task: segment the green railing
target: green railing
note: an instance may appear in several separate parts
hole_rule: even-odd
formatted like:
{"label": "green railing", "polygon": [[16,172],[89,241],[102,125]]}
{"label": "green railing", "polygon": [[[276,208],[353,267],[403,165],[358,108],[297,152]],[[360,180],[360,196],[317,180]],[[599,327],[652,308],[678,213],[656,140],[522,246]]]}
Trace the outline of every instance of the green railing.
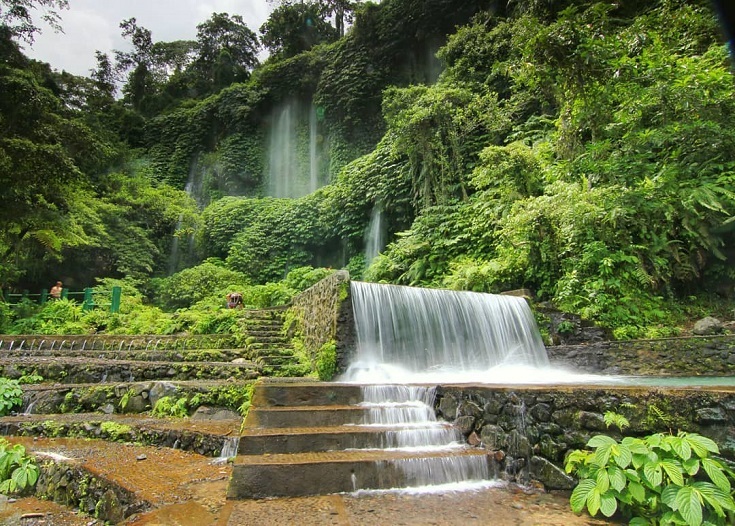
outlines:
{"label": "green railing", "polygon": [[[86,288],[82,291],[70,291],[65,288],[62,290],[61,299],[69,299],[81,304],[84,311],[92,310],[96,307],[109,307],[110,313],[118,313],[120,308],[121,298],[121,287],[116,286],[111,289],[111,294],[97,293],[91,288]],[[41,293],[30,293],[27,291],[20,293],[9,293],[0,291],[0,298],[10,305],[16,305],[24,301],[28,301],[35,302],[41,305],[53,300],[49,294],[48,289],[42,289]]]}

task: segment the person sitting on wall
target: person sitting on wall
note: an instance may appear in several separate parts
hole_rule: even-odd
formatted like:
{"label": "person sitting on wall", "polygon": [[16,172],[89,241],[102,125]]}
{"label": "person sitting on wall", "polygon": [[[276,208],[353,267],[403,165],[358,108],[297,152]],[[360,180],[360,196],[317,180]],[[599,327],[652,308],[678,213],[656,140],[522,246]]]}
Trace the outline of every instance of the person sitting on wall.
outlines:
{"label": "person sitting on wall", "polygon": [[61,299],[63,288],[62,282],[61,281],[57,281],[55,285],[51,288],[49,293],[52,299],[56,300]]}
{"label": "person sitting on wall", "polygon": [[227,294],[227,304],[228,308],[232,309],[237,308],[243,308],[243,301],[242,294],[238,292],[235,292]]}

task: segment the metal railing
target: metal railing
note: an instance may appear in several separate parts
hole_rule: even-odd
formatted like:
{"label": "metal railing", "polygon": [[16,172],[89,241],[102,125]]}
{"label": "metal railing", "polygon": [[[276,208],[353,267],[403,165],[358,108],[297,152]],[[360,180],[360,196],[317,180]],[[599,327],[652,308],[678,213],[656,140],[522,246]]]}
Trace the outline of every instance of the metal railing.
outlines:
{"label": "metal railing", "polygon": [[[70,291],[66,288],[62,290],[61,299],[68,299],[81,304],[84,311],[92,310],[97,307],[108,307],[111,313],[118,313],[120,309],[121,297],[121,287],[115,285],[109,294],[103,293],[95,292],[93,288],[86,288],[82,291]],[[0,299],[10,305],[17,305],[25,301],[35,302],[42,306],[49,301],[55,301],[50,295],[48,289],[42,289],[40,293],[30,293],[26,290],[21,293],[12,293],[0,291]]]}

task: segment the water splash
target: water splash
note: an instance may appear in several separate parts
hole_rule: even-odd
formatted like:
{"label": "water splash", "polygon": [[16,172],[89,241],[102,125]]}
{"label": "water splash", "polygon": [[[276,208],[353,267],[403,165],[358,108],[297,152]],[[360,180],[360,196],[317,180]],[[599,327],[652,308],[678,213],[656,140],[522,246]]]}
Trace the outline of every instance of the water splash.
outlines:
{"label": "water splash", "polygon": [[348,381],[371,382],[419,382],[438,377],[463,379],[469,382],[472,375],[485,374],[493,368],[504,366],[548,367],[549,361],[532,313],[525,299],[510,296],[366,283],[352,281],[351,289],[358,341],[356,356],[343,378]]}

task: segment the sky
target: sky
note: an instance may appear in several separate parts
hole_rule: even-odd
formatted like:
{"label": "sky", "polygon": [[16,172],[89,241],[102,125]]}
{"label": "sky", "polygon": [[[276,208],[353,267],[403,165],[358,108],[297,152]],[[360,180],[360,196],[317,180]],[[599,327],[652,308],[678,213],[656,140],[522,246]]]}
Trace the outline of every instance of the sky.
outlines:
{"label": "sky", "polygon": [[240,15],[250,29],[257,34],[260,27],[266,20],[272,8],[265,0],[69,0],[69,9],[60,11],[63,33],[57,33],[40,22],[40,12],[35,22],[44,29],[41,34],[36,36],[34,45],[24,45],[24,52],[30,57],[50,63],[53,69],[64,70],[77,75],[89,76],[91,70],[96,66],[95,51],[99,50],[112,55],[113,50],[127,50],[131,48],[121,36],[120,22],[131,17],[136,17],[138,25],[151,30],[153,41],[195,40],[196,26],[210,18],[214,12]]}

